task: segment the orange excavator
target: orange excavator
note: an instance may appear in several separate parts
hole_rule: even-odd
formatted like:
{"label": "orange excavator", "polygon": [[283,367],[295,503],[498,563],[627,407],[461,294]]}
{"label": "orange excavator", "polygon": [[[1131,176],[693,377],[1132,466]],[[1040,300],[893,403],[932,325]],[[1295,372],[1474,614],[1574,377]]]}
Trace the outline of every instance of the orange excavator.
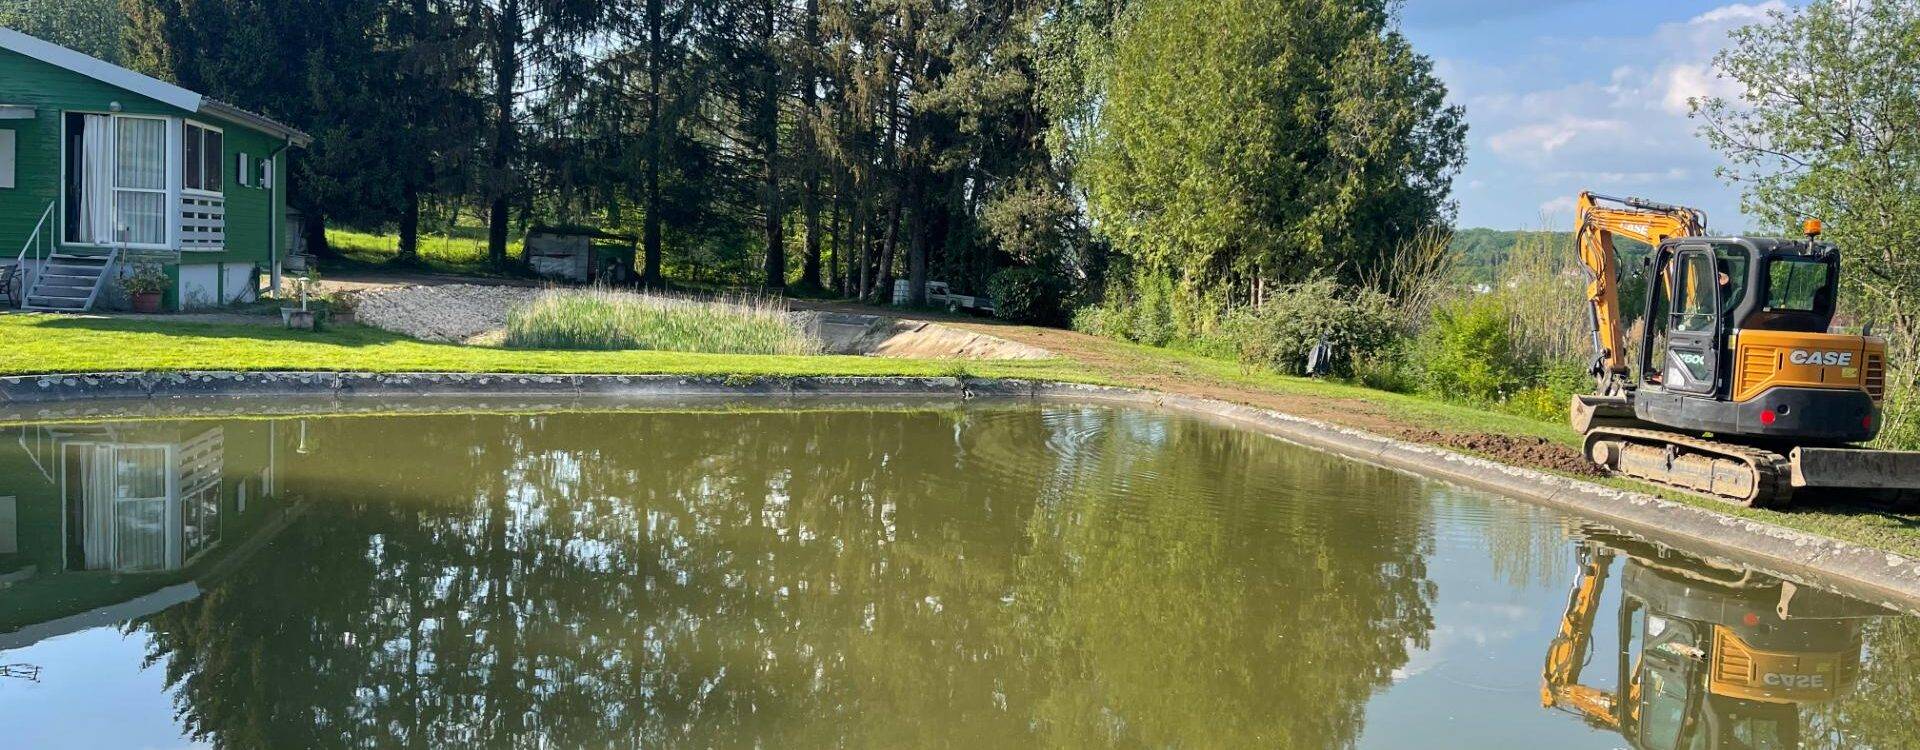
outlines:
{"label": "orange excavator", "polygon": [[[1909,501],[1920,488],[1920,453],[1862,449],[1880,431],[1887,370],[1885,339],[1870,335],[1833,332],[1841,273],[1841,250],[1820,240],[1820,222],[1807,221],[1804,240],[1708,235],[1703,211],[1645,200],[1581,193],[1577,205],[1576,241],[1587,273],[1596,393],[1573,398],[1572,425],[1584,434],[1587,456],[1608,471],[1747,506],[1785,506],[1799,489],[1826,487],[1885,492]],[[1641,241],[1652,249],[1631,273],[1647,282],[1632,348],[1621,296],[1623,273],[1616,237]]]}
{"label": "orange excavator", "polygon": [[[1620,733],[1633,748],[1671,750],[1682,748],[1788,748],[1800,746],[1801,709],[1839,699],[1857,684],[1861,667],[1862,627],[1867,620],[1896,614],[1873,605],[1737,567],[1716,565],[1635,538],[1598,536],[1582,541],[1577,549],[1578,574],[1543,669],[1541,704],[1577,714],[1591,725]],[[1618,642],[1613,654],[1617,674],[1608,689],[1582,682],[1593,652],[1593,630],[1618,559],[1621,584],[1615,629]]]}

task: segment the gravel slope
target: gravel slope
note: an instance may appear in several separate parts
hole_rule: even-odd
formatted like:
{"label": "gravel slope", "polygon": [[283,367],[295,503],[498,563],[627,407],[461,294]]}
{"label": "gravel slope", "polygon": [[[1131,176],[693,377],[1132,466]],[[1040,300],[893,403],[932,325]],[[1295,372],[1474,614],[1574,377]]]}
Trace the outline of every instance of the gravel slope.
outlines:
{"label": "gravel slope", "polygon": [[505,327],[511,306],[530,300],[543,290],[531,287],[453,284],[433,286],[414,286],[396,289],[366,292],[359,295],[355,312],[357,322],[422,340],[459,343],[487,332]]}

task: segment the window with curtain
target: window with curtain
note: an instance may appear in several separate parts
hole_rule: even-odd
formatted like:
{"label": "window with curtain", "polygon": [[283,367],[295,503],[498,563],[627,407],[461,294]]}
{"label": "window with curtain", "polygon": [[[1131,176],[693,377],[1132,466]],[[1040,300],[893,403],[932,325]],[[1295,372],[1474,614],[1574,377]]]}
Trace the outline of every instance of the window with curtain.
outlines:
{"label": "window with curtain", "polygon": [[174,566],[169,547],[170,529],[167,522],[169,454],[164,446],[125,446],[110,444],[76,444],[66,446],[66,500],[79,524],[68,532],[79,543],[81,569],[141,572],[165,570]]}
{"label": "window with curtain", "polygon": [[139,245],[163,245],[167,242],[166,122],[158,119],[115,117],[116,132],[113,177],[115,242]]}

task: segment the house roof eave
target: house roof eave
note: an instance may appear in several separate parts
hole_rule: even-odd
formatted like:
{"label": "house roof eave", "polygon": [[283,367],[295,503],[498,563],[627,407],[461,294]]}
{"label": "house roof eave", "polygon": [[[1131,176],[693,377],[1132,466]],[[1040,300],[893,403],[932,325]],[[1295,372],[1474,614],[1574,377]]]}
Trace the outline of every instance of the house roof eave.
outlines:
{"label": "house roof eave", "polygon": [[298,129],[183,88],[5,27],[0,27],[0,48],[88,77],[191,113],[216,116],[285,140],[303,149],[311,144],[313,138]]}
{"label": "house roof eave", "polygon": [[272,119],[211,98],[203,98],[203,102],[198,112],[218,117],[234,122],[287,141],[298,147],[307,148],[312,142],[312,137],[306,133]]}
{"label": "house roof eave", "polygon": [[201,95],[185,89],[8,28],[0,27],[0,49],[5,49],[103,82],[189,112],[199,112],[203,99]]}

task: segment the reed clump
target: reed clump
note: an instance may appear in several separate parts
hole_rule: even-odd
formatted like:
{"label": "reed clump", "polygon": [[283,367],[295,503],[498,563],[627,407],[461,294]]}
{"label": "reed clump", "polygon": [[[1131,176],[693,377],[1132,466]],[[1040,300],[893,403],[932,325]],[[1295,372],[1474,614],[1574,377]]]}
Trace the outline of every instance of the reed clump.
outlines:
{"label": "reed clump", "polygon": [[704,298],[629,292],[602,288],[546,290],[534,299],[509,311],[505,341],[509,348],[575,350],[649,350],[728,354],[791,355],[818,354],[822,346],[794,325],[783,302],[775,298],[748,296]]}

